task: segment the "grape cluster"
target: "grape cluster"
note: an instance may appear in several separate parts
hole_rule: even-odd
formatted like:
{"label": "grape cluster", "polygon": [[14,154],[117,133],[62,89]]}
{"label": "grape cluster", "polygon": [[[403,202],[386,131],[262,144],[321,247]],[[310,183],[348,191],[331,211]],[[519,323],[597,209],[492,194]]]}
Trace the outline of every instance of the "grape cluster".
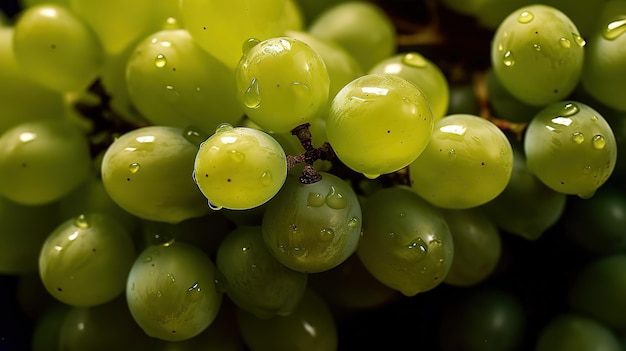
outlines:
{"label": "grape cluster", "polygon": [[406,1],[269,0],[253,1],[164,0],[157,1],[22,0],[4,5],[0,14],[0,221],[1,350],[349,350],[365,347],[453,351],[576,350],[624,350],[626,339],[626,145],[626,0],[579,1],[545,0],[529,6],[522,1],[474,0],[427,0],[416,2],[421,14],[407,13]]}

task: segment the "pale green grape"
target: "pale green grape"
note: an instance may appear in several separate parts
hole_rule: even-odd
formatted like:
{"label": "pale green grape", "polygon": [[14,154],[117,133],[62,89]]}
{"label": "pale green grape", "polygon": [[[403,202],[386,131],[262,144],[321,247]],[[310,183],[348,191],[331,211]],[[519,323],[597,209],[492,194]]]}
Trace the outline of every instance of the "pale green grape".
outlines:
{"label": "pale green grape", "polygon": [[626,89],[626,45],[626,2],[612,1],[601,4],[602,12],[590,37],[581,81],[584,88],[592,97],[612,108],[622,111],[626,111],[626,99],[623,98]]}
{"label": "pale green grape", "polygon": [[362,76],[352,81],[342,88],[332,101],[326,123],[327,137],[338,158],[350,168],[371,178],[375,178],[382,174],[390,173],[405,167],[416,159],[424,149],[432,133],[434,121],[430,106],[425,95],[418,87],[401,77],[388,74],[372,74]]}
{"label": "pale green grape", "polygon": [[442,118],[447,113],[450,96],[450,88],[446,77],[439,67],[432,61],[417,52],[405,52],[396,54],[377,63],[369,70],[368,74],[390,74],[397,75],[411,82],[420,88],[430,105],[432,110],[434,120],[436,121]]}
{"label": "pale green grape", "polygon": [[589,106],[580,102],[570,101],[563,101],[546,106],[534,117],[528,126],[524,141],[524,148],[528,170],[539,178],[546,186],[560,193],[578,195],[582,197],[591,197],[596,190],[609,178],[615,166],[617,149],[615,137],[608,123],[598,112]]}
{"label": "pale green grape", "polygon": [[278,142],[268,134],[256,129],[244,127],[235,127],[225,124],[217,128],[216,132],[200,145],[193,167],[194,178],[200,190],[208,200],[211,207],[215,209],[225,208],[230,209],[250,209],[264,204],[280,190],[287,176],[286,155]]}
{"label": "pale green grape", "polygon": [[411,188],[424,199],[439,207],[451,209],[463,209],[479,206],[493,199],[504,190],[509,181],[513,166],[513,153],[511,145],[503,132],[491,122],[478,116],[466,114],[458,114],[445,117],[437,122],[429,142],[422,154],[408,167],[411,181]]}
{"label": "pale green grape", "polygon": [[496,117],[504,119],[508,121],[522,123],[528,123],[542,107],[538,106],[529,105],[521,101],[511,94],[502,84],[496,76],[492,69],[489,69],[486,74],[485,81],[489,98],[489,104],[491,111]]}
{"label": "pale green grape", "polygon": [[342,46],[358,61],[364,71],[367,71],[377,63],[392,55],[396,48],[396,34],[394,25],[383,10],[373,2],[357,1],[350,1],[342,3],[338,3],[319,14],[309,26],[309,31],[312,35],[331,40]]}
{"label": "pale green grape", "polygon": [[272,0],[254,1],[244,0],[222,1],[192,0],[181,0],[180,7],[183,22],[186,28],[201,47],[221,61],[229,68],[234,69],[237,65],[242,55],[242,46],[249,38],[256,38],[262,40],[282,35],[285,29],[286,23],[284,18],[285,4],[286,0]]}
{"label": "pale green grape", "polygon": [[285,21],[285,30],[287,31],[291,30],[296,31],[303,31],[305,26],[304,22],[305,20],[303,16],[302,10],[300,6],[296,0],[286,0],[285,3],[284,15]]}
{"label": "pale green grape", "polygon": [[240,308],[245,310],[260,318],[268,318],[278,315],[288,315],[294,311],[305,292],[307,285],[307,275],[288,268],[279,262],[268,249],[264,241],[261,226],[252,227],[238,227],[227,235],[221,243],[216,253],[216,264],[220,273],[219,284],[232,301]]}
{"label": "pale green grape", "polygon": [[95,306],[112,300],[124,291],[127,276],[136,255],[129,232],[114,217],[105,214],[91,213],[86,213],[70,219],[60,224],[47,238],[41,248],[39,259],[39,273],[46,290],[58,300],[69,305],[78,306]]}
{"label": "pale green grape", "polygon": [[333,174],[320,172],[321,180],[312,184],[302,184],[297,177],[289,177],[281,190],[267,205],[262,222],[263,237],[271,253],[284,265],[299,272],[311,273],[322,272],[336,267],[355,252],[360,238],[361,226],[361,208],[355,193],[348,183]]}
{"label": "pale green grape", "polygon": [[21,67],[36,81],[53,90],[62,92],[83,90],[91,84],[100,72],[102,61],[102,48],[98,39],[89,26],[78,16],[66,8],[58,5],[48,4],[43,4],[27,8],[22,12],[15,24],[15,30],[13,42],[16,60]]}
{"label": "pale green grape", "polygon": [[130,54],[127,62],[125,78],[129,95],[134,107],[148,120],[157,125],[166,125],[181,128],[193,125],[205,133],[210,133],[221,123],[236,123],[244,114],[235,95],[234,73],[222,63],[204,51],[192,38],[186,29],[166,29],[154,33],[141,40]]}
{"label": "pale green grape", "polygon": [[165,222],[176,223],[186,219],[202,216],[208,212],[206,201],[194,183],[192,176],[194,160],[198,147],[186,139],[184,130],[175,127],[157,126],[148,126],[135,129],[122,135],[109,146],[104,155],[101,168],[103,184],[110,197],[123,209],[140,218]]}
{"label": "pale green grape", "polygon": [[553,317],[541,330],[536,343],[536,351],[587,351],[591,350],[614,351],[618,351],[623,350],[614,332],[601,323],[594,319],[584,315],[571,313],[562,313]]}
{"label": "pale green grape", "polygon": [[494,72],[499,80],[513,96],[526,104],[540,106],[559,101],[570,95],[576,86],[582,73],[585,43],[574,23],[558,9],[548,6],[539,4],[526,6],[513,11],[499,26],[494,35],[491,47],[491,61]]}
{"label": "pale green grape", "polygon": [[251,47],[244,49],[244,53],[235,71],[236,79],[237,96],[244,111],[250,119],[267,131],[279,133],[289,132],[296,127],[321,117],[328,104],[330,81],[328,71],[322,57],[312,48],[303,41],[288,37],[274,37],[259,42],[254,39],[248,42]]}
{"label": "pale green grape", "polygon": [[15,202],[31,205],[36,205],[53,202],[68,194],[86,180],[89,175],[91,164],[88,144],[85,135],[70,121],[58,119],[44,119],[16,125],[0,136],[0,194]]}
{"label": "pale green grape", "polygon": [[189,339],[201,333],[214,321],[220,308],[222,297],[215,284],[215,266],[209,256],[194,246],[179,241],[168,245],[156,245],[146,248],[136,259],[129,274],[126,289],[126,297],[131,314],[145,333],[152,337],[168,341],[180,341]]}

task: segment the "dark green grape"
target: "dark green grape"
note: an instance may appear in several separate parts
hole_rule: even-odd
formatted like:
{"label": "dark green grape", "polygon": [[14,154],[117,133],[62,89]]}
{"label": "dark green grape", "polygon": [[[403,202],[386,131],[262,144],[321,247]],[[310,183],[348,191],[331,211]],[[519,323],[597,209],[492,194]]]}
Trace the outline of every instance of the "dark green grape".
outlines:
{"label": "dark green grape", "polygon": [[51,345],[59,345],[61,328],[66,315],[73,308],[60,302],[49,306],[37,320],[33,328],[33,332],[31,340],[31,351],[43,351],[58,350],[58,347],[51,347]]}
{"label": "dark green grape", "polygon": [[616,336],[612,331],[602,324],[595,320],[582,315],[572,314],[558,314],[544,326],[538,338],[536,346],[536,351],[618,351],[623,350]]}

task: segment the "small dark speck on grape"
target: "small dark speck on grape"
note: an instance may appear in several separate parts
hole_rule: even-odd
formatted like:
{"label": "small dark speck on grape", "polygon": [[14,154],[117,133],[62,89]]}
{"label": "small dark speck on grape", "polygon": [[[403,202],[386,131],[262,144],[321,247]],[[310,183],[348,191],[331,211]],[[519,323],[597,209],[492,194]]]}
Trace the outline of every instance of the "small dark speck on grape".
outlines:
{"label": "small dark speck on grape", "polygon": [[566,183],[563,181],[561,181],[560,184],[564,185]]}
{"label": "small dark speck on grape", "polygon": [[92,248],[92,252],[96,252],[96,248]]}
{"label": "small dark speck on grape", "polygon": [[392,132],[389,130],[387,130],[388,135],[390,133]]}
{"label": "small dark speck on grape", "polygon": [[150,265],[153,267],[156,265],[153,263]]}
{"label": "small dark speck on grape", "polygon": [[173,66],[172,71],[176,71],[176,68],[174,67]]}
{"label": "small dark speck on grape", "polygon": [[481,166],[484,166],[485,164],[484,160],[482,163],[481,161]]}
{"label": "small dark speck on grape", "polygon": [[558,89],[554,89],[553,91],[555,94],[558,93]]}
{"label": "small dark speck on grape", "polygon": [[205,174],[205,177],[208,178],[210,176],[207,174]]}
{"label": "small dark speck on grape", "polygon": [[203,30],[206,30],[207,29],[205,25],[203,28]]}
{"label": "small dark speck on grape", "polygon": [[176,331],[174,330],[172,330],[172,333],[176,333]]}
{"label": "small dark speck on grape", "polygon": [[128,181],[132,180],[130,178],[126,178],[127,182]]}
{"label": "small dark speck on grape", "polygon": [[56,49],[56,44],[51,44],[50,48],[52,49]]}
{"label": "small dark speck on grape", "polygon": [[231,182],[231,179],[229,178],[228,177],[227,182]]}
{"label": "small dark speck on grape", "polygon": [[23,167],[27,167],[27,164],[26,163],[22,163],[21,166]]}
{"label": "small dark speck on grape", "polygon": [[57,289],[60,293],[62,290],[62,288],[58,287]]}

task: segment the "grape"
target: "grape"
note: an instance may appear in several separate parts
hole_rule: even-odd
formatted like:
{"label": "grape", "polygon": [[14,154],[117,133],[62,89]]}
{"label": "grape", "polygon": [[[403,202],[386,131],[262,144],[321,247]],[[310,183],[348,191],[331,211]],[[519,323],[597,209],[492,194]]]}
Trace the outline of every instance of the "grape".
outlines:
{"label": "grape", "polygon": [[504,133],[488,120],[470,114],[458,114],[444,117],[437,122],[429,142],[422,154],[409,165],[411,188],[424,199],[439,207],[453,209],[463,209],[479,206],[492,200],[504,190],[510,179],[513,166],[513,153],[511,145]]}
{"label": "grape", "polygon": [[194,177],[197,184],[204,195],[209,201],[209,205],[215,209],[225,208],[230,209],[249,209],[262,205],[273,197],[281,188],[287,175],[286,155],[278,142],[266,133],[252,128],[240,127],[235,127],[225,124],[217,128],[214,134],[201,144],[196,156],[194,166]]}
{"label": "grape", "polygon": [[218,249],[216,257],[216,263],[220,273],[219,283],[226,293],[236,305],[260,318],[268,318],[278,315],[289,315],[296,307],[300,301],[307,287],[307,275],[290,269],[277,261],[265,245],[261,227],[255,226],[253,227],[239,227],[228,234],[221,243]]}
{"label": "grape", "polygon": [[527,123],[541,110],[541,106],[537,106],[529,105],[520,101],[507,90],[499,80],[493,70],[491,68],[486,74],[486,83],[489,99],[490,106],[494,115],[506,120],[514,122]]}
{"label": "grape", "polygon": [[45,86],[56,91],[66,92],[71,91],[81,91],[91,84],[100,71],[102,63],[102,49],[98,39],[88,25],[79,17],[64,7],[51,4],[42,4],[25,9],[15,24],[15,30],[13,42],[16,60],[21,67],[35,80]]}
{"label": "grape", "polygon": [[95,306],[112,300],[124,291],[127,275],[136,254],[129,233],[115,218],[104,214],[88,213],[70,219],[60,224],[47,238],[42,246],[39,258],[39,272],[43,283],[49,293],[60,301],[73,306]]}
{"label": "grape", "polygon": [[611,128],[603,117],[595,110],[589,106],[580,102],[568,100],[551,104],[543,108],[532,120],[528,126],[524,141],[524,149],[526,156],[528,170],[539,178],[545,185],[558,192],[577,195],[587,198],[592,196],[597,189],[606,182],[615,167],[616,159],[616,141]]}
{"label": "grape", "polygon": [[383,188],[367,197],[363,210],[363,236],[356,252],[368,271],[381,282],[407,296],[411,296],[433,289],[445,279],[452,263],[454,247],[450,229],[441,214],[437,210],[406,187]]}
{"label": "grape", "polygon": [[221,123],[235,123],[243,116],[243,112],[235,96],[234,72],[222,63],[204,51],[192,38],[187,29],[166,29],[151,34],[139,42],[134,48],[127,61],[125,78],[131,102],[145,118],[155,124],[185,128],[191,125],[206,133],[210,133]]}
{"label": "grape", "polygon": [[222,297],[215,284],[215,265],[207,255],[194,246],[179,241],[166,245],[157,245],[146,248],[136,259],[129,273],[126,288],[126,299],[133,318],[148,336],[168,341],[180,341],[189,339],[201,333],[214,321],[220,308]]}
{"label": "grape", "polygon": [[51,345],[58,345],[59,343],[61,326],[66,315],[71,308],[70,306],[61,303],[57,303],[47,308],[41,316],[37,319],[35,323],[30,346],[31,351],[49,351]]}
{"label": "grape", "polygon": [[592,350],[615,351],[623,350],[615,334],[605,326],[595,320],[582,315],[567,313],[556,315],[542,330],[537,340],[536,351],[581,351]]}
{"label": "grape", "polygon": [[206,202],[194,183],[191,176],[193,169],[193,161],[198,148],[186,139],[184,130],[175,127],[157,126],[147,126],[130,131],[122,135],[109,146],[104,155],[101,170],[104,187],[111,198],[121,207],[135,216],[145,219],[174,223],[187,219],[201,216],[207,213],[208,209]]}
{"label": "grape", "polygon": [[440,68],[436,66],[433,62],[419,53],[413,51],[396,54],[379,62],[369,70],[368,74],[394,74],[406,79],[419,87],[424,94],[431,107],[434,120],[436,121],[442,118],[447,112],[450,95],[448,82]]}
{"label": "grape", "polygon": [[304,30],[304,19],[302,11],[299,4],[298,4],[297,0],[286,0],[285,3],[284,15],[285,21],[285,31],[293,30],[294,31],[300,31]]}
{"label": "grape", "polygon": [[237,66],[242,54],[242,46],[247,39],[254,38],[263,40],[282,35],[286,25],[283,15],[285,10],[285,0],[243,1],[245,0],[223,1],[191,0],[183,0],[179,3],[183,22],[196,42],[206,51],[221,61],[228,67],[233,69]]}
{"label": "grape", "polygon": [[352,81],[342,88],[332,101],[326,125],[328,139],[338,157],[346,166],[371,178],[375,178],[382,174],[394,172],[406,166],[416,159],[425,148],[433,129],[433,117],[430,106],[423,92],[413,84],[403,78],[388,74],[373,74],[360,77]]}
{"label": "grape", "polygon": [[542,106],[562,100],[572,93],[580,78],[584,59],[584,41],[574,23],[558,9],[544,5],[539,4],[521,7],[509,14],[495,32],[491,46],[491,63],[496,76],[507,90],[520,101],[530,105]]}
{"label": "grape", "polygon": [[326,66],[321,56],[309,46],[302,41],[288,37],[276,37],[261,41],[254,39],[246,43],[252,47],[245,47],[243,55],[235,71],[236,76],[237,96],[244,111],[249,118],[267,131],[279,133],[289,132],[298,126],[311,121],[321,116],[328,103],[330,80]]}
{"label": "grape", "polygon": [[70,121],[58,119],[44,119],[19,124],[8,130],[0,136],[0,194],[13,201],[28,205],[40,205],[52,202],[60,199],[75,189],[88,178],[91,164],[87,139],[81,130]]}
{"label": "grape", "polygon": [[263,237],[270,252],[284,265],[299,272],[312,273],[322,272],[336,267],[355,252],[360,238],[361,226],[361,208],[353,189],[342,179],[332,174],[320,172],[321,180],[312,184],[302,184],[297,177],[289,177],[280,191],[268,204],[262,220]]}

